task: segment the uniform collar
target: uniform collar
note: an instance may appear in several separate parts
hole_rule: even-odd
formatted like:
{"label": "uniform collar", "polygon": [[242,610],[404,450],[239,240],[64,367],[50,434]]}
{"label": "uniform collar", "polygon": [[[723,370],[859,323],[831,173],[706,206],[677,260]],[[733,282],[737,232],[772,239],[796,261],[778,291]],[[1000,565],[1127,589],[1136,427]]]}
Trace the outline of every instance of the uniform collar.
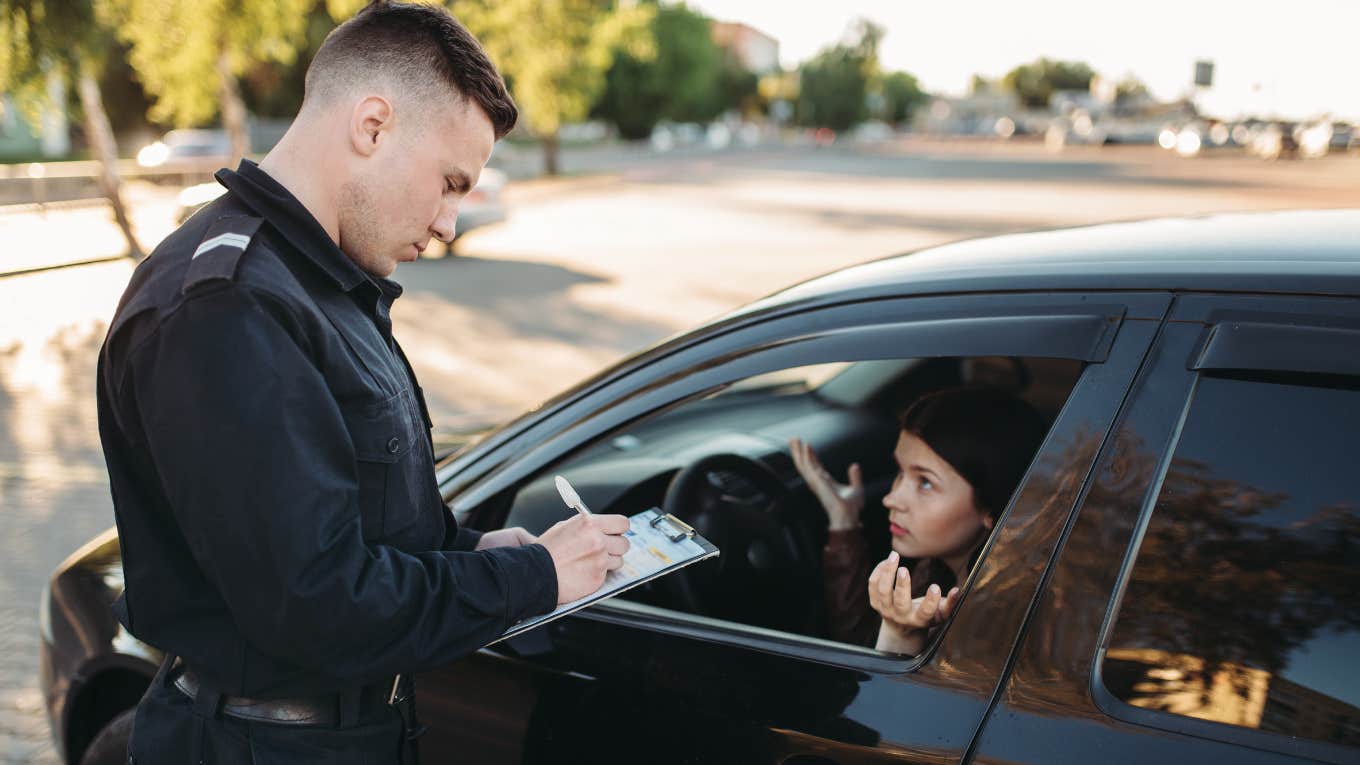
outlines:
{"label": "uniform collar", "polygon": [[[250,160],[242,159],[236,172],[223,168],[214,175],[217,180],[257,214],[265,219],[300,252],[334,280],[341,289],[348,292],[361,284],[375,282],[343,252],[315,218],[286,188]],[[391,287],[380,284],[379,289],[386,294]],[[390,280],[379,280],[395,286]]]}

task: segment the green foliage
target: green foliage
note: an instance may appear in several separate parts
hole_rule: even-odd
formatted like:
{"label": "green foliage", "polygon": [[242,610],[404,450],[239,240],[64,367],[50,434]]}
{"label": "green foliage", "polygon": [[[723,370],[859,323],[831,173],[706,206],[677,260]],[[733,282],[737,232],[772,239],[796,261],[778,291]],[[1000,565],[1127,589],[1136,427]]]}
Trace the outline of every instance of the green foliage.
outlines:
{"label": "green foliage", "polygon": [[905,72],[894,72],[883,75],[879,80],[878,87],[883,103],[881,118],[890,123],[896,125],[909,122],[917,109],[929,100],[929,96],[920,86],[916,78]]}
{"label": "green foliage", "polygon": [[761,96],[759,87],[760,77],[749,70],[732,56],[724,54],[722,65],[719,72],[718,90],[720,102],[724,110],[733,109],[749,116],[764,109],[764,100]]}
{"label": "green foliage", "polygon": [[713,41],[708,18],[681,5],[658,8],[649,26],[655,47],[655,55],[646,60],[622,51],[617,53],[606,77],[606,86],[594,113],[616,125],[623,137],[633,139],[647,137],[658,121],[709,122],[731,104],[723,88],[732,77],[722,51]]}
{"label": "green foliage", "polygon": [[219,58],[225,55],[231,73],[239,78],[255,63],[263,61],[291,63],[304,39],[305,28],[314,0],[95,0],[100,11],[115,23],[119,36],[130,45],[129,59],[154,100],[151,119],[181,125],[201,124],[210,120],[218,109],[222,78],[217,70]]}
{"label": "green foliage", "polygon": [[800,92],[796,115],[800,124],[827,127],[840,131],[854,126],[868,117],[867,97],[871,80],[878,75],[878,47],[883,35],[883,28],[866,21],[860,21],[851,40],[824,49],[800,69]]}
{"label": "green foliage", "polygon": [[1016,94],[1026,108],[1047,108],[1053,92],[1061,90],[1087,90],[1095,73],[1086,63],[1057,61],[1041,58],[1034,62],[1016,67],[1005,75],[1002,85]]}
{"label": "green foliage", "polygon": [[522,121],[536,136],[554,138],[562,124],[584,120],[605,87],[605,75],[619,50],[643,61],[655,55],[655,47],[648,30],[654,7],[641,5],[620,7],[609,0],[459,0],[452,5],[453,13],[477,36],[511,87],[512,93],[522,111]]}
{"label": "green foliage", "polygon": [[100,26],[92,2],[77,0],[0,0],[0,92],[8,92],[35,123],[46,94],[46,78],[52,70],[73,81],[83,66],[94,66],[106,50],[107,38]]}

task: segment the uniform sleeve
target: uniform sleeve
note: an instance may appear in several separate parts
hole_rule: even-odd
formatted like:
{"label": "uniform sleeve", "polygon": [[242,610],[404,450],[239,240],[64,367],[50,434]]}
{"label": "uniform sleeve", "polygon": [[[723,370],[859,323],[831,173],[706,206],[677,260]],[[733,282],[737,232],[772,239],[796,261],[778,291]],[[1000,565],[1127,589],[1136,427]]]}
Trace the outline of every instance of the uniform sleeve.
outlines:
{"label": "uniform sleeve", "polygon": [[461,551],[473,551],[483,535],[482,532],[460,527],[454,536],[451,545],[445,549]]}
{"label": "uniform sleeve", "polygon": [[265,295],[235,285],[190,299],[133,355],[130,379],[144,422],[147,446],[180,531],[207,580],[220,594],[245,638],[261,652],[296,664],[343,685],[441,665],[480,648],[518,620],[551,610],[557,598],[556,574],[549,553],[540,545],[470,552],[471,547],[410,554],[391,547],[366,543],[362,534],[355,451],[338,406],[307,351],[306,334],[284,305]]}

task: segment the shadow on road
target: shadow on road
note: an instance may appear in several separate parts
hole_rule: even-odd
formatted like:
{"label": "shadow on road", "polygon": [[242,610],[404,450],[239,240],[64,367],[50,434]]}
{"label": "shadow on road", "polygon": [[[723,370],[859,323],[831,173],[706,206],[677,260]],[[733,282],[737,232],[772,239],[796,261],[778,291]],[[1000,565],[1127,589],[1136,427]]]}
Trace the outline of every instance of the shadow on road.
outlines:
{"label": "shadow on road", "polygon": [[552,264],[515,259],[457,257],[406,264],[396,273],[406,292],[394,307],[395,332],[417,370],[437,427],[449,429],[478,426],[501,421],[521,411],[525,405],[548,398],[604,366],[653,343],[679,329],[605,303],[585,301],[572,289],[611,283],[606,278]]}

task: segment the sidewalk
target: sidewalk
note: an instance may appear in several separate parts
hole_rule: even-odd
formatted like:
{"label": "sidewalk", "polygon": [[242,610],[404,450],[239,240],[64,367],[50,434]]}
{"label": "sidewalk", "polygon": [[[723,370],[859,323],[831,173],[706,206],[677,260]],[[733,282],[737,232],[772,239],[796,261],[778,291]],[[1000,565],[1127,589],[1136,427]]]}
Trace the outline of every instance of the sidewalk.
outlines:
{"label": "sidewalk", "polygon": [[[30,205],[0,207],[0,278],[86,263],[116,260],[126,256],[127,246],[118,227],[114,224],[110,207],[104,202],[50,205],[45,209]],[[140,182],[129,182],[124,186],[124,199],[129,208],[135,232],[144,250],[149,250],[173,229],[178,188],[158,186]]]}

